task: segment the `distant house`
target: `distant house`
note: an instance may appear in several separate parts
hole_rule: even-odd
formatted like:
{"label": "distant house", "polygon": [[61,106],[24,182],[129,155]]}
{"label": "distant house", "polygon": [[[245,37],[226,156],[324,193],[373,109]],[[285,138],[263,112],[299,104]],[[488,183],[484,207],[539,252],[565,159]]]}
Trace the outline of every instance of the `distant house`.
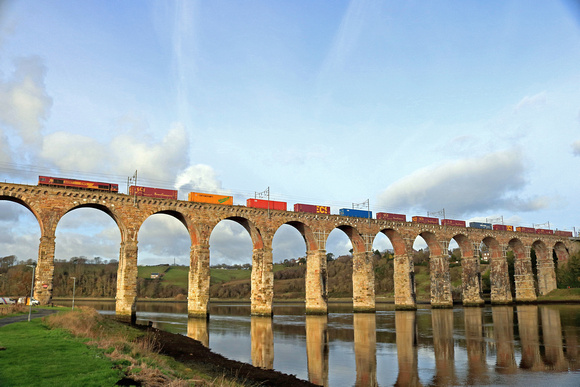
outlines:
{"label": "distant house", "polygon": [[153,272],[152,274],[151,272],[150,278],[153,279],[158,279],[160,277],[159,273],[155,272]]}

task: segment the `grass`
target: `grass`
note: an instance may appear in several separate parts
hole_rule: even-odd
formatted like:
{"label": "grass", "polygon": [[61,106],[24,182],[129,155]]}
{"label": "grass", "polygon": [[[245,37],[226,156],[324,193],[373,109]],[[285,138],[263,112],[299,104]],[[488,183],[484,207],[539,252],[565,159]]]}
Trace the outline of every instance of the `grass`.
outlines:
{"label": "grass", "polygon": [[49,330],[39,318],[28,322],[10,324],[0,329],[0,346],[7,348],[0,352],[0,386],[24,386],[39,385],[40,380],[45,385],[74,386],[94,386],[113,385],[123,377],[121,370],[113,368],[113,364],[100,349],[87,346],[82,339],[75,338],[69,333],[63,330]]}
{"label": "grass", "polygon": [[96,309],[81,307],[71,311],[63,312],[30,322],[16,323],[0,328],[0,347],[7,348],[0,351],[0,386],[56,385],[61,386],[112,386],[123,378],[151,386],[237,386],[241,384],[222,376],[214,376],[201,370],[191,369],[169,357],[158,354],[159,345],[153,333],[147,333],[98,314]]}
{"label": "grass", "polygon": [[576,302],[580,301],[580,288],[572,288],[568,289],[556,289],[544,296],[539,296],[538,299],[540,301],[549,301],[568,302],[572,301]]}

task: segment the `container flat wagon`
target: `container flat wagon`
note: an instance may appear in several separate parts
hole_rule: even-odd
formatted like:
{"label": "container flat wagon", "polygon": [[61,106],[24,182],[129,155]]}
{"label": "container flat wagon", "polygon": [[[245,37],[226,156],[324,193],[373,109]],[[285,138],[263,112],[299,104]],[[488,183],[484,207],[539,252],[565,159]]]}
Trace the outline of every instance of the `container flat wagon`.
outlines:
{"label": "container flat wagon", "polygon": [[193,192],[188,193],[188,201],[194,202],[198,202],[214,204],[233,205],[233,197],[231,196],[212,194]]}
{"label": "container flat wagon", "polygon": [[573,233],[571,231],[555,230],[554,233],[555,235],[560,236],[569,237],[573,237]]}
{"label": "container flat wagon", "polygon": [[372,211],[353,209],[345,208],[341,208],[343,209],[339,209],[339,213],[341,216],[345,216],[361,218],[372,218]]}
{"label": "container flat wagon", "polygon": [[140,186],[129,186],[129,195],[141,196],[148,197],[164,199],[170,199],[177,200],[178,190],[173,190],[157,188]]}
{"label": "container flat wagon", "polygon": [[549,229],[535,229],[535,233],[537,234],[548,235],[553,235],[554,233],[554,231]]}
{"label": "container flat wagon", "polygon": [[434,224],[439,225],[439,219],[437,218],[431,217],[417,216],[413,216],[412,219],[413,222],[417,223],[430,224]]}
{"label": "container flat wagon", "polygon": [[64,178],[43,176],[39,176],[38,185],[59,187],[70,188],[93,190],[99,191],[118,192],[118,184],[113,184],[109,183],[81,180]]}
{"label": "container flat wagon", "polygon": [[295,205],[294,203],[294,212],[304,212],[318,214],[330,214],[330,207],[328,206],[311,205],[307,204],[296,203]]}
{"label": "container flat wagon", "polygon": [[406,222],[406,215],[402,214],[387,213],[379,212],[375,214],[377,219],[392,221],[399,221]]}
{"label": "container flat wagon", "polygon": [[493,230],[508,231],[514,231],[514,227],[510,225],[503,225],[496,224],[492,225]]}
{"label": "container flat wagon", "polygon": [[516,227],[516,231],[526,233],[535,233],[535,229],[530,227]]}
{"label": "container flat wagon", "polygon": [[448,226],[466,227],[466,222],[461,220],[446,219],[442,219],[444,220],[441,220],[441,225]]}
{"label": "container flat wagon", "polygon": [[492,230],[492,225],[491,223],[477,222],[470,222],[469,225],[470,228],[484,229],[488,230]]}
{"label": "container flat wagon", "polygon": [[251,198],[247,200],[247,207],[267,209],[276,210],[287,211],[287,204],[286,202],[267,200],[257,199]]}

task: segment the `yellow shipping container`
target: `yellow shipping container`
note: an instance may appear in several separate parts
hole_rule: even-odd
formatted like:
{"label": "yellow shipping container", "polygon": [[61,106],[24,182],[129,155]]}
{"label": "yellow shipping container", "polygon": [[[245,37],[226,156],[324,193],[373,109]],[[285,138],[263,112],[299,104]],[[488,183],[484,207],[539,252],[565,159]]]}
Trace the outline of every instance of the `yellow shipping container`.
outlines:
{"label": "yellow shipping container", "polygon": [[199,202],[217,204],[229,205],[233,205],[233,196],[228,196],[212,194],[201,193],[193,192],[188,193],[188,200],[194,202]]}

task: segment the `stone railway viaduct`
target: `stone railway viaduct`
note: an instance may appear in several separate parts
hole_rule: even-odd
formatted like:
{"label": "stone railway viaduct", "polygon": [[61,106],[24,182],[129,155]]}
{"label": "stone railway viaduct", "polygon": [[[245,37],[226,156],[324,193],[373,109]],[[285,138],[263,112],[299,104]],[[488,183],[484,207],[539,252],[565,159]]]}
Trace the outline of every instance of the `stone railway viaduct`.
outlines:
{"label": "stone railway viaduct", "polygon": [[[418,235],[426,241],[430,251],[431,303],[433,307],[452,307],[448,254],[448,243],[454,238],[461,250],[463,305],[474,306],[483,304],[479,263],[479,247],[483,241],[491,253],[491,303],[531,302],[537,299],[536,288],[530,256],[531,248],[535,249],[537,260],[538,293],[543,296],[557,287],[553,257],[554,250],[559,262],[567,261],[572,242],[565,237],[423,224],[273,210],[162,199],[129,196],[124,194],[4,183],[0,183],[0,199],[18,203],[30,210],[38,221],[41,231],[34,294],[44,304],[50,302],[52,295],[56,228],[61,218],[69,212],[82,207],[95,208],[108,214],[118,225],[121,237],[117,282],[116,313],[120,317],[134,317],[136,308],[138,239],[140,227],[147,218],[155,214],[165,214],[175,217],[185,226],[191,239],[188,296],[188,315],[194,317],[207,317],[209,310],[209,240],[211,232],[220,221],[227,219],[241,224],[250,234],[253,246],[251,285],[251,315],[272,315],[273,279],[272,240],[277,229],[285,224],[292,226],[303,236],[307,251],[306,294],[306,311],[310,314],[327,314],[327,282],[326,243],[328,235],[337,227],[350,238],[353,248],[353,311],[358,312],[373,312],[375,308],[375,294],[372,247],[374,239],[381,232],[390,239],[395,252],[394,265],[395,302],[397,309],[414,309],[416,305],[414,285],[413,244]],[[515,256],[515,300],[513,300],[509,282],[506,254],[511,248]]]}

